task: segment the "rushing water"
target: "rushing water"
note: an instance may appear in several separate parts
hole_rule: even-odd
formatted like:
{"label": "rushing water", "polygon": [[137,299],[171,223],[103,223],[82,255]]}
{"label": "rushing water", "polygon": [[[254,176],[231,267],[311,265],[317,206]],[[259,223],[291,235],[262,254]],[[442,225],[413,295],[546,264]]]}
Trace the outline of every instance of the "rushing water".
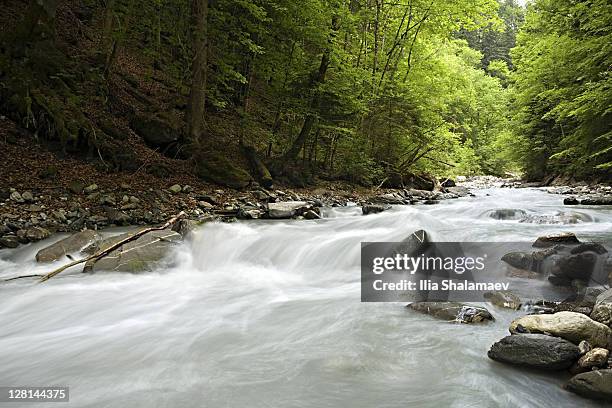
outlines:
{"label": "rushing water", "polygon": [[[481,326],[450,324],[408,311],[400,304],[360,304],[360,241],[399,241],[419,228],[427,230],[435,241],[530,241],[545,233],[574,231],[579,237],[609,241],[612,237],[612,210],[593,207],[572,207],[593,221],[570,225],[538,225],[490,219],[486,212],[496,208],[520,208],[541,215],[563,210],[562,197],[537,190],[490,190],[480,190],[477,197],[444,202],[435,206],[404,206],[381,214],[362,217],[358,208],[330,209],[322,221],[250,222],[204,225],[194,238],[176,251],[173,266],[148,274],[67,274],[41,285],[18,281],[0,286],[0,386],[70,385],[71,407],[524,407],[553,407],[599,406],[561,389],[568,376],[513,368],[489,360],[486,355],[491,344],[507,334],[508,323],[520,313],[490,308],[497,321]],[[46,271],[32,261],[35,251],[46,243],[0,252],[0,277]]]}

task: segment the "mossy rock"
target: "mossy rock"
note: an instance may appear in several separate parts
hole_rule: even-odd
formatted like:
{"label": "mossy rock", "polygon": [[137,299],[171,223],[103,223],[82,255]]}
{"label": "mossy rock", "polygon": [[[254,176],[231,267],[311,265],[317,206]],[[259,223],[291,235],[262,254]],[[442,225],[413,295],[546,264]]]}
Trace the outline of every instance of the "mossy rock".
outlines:
{"label": "mossy rock", "polygon": [[235,189],[241,189],[247,187],[253,180],[250,174],[242,168],[237,166],[224,156],[206,155],[197,158],[196,168],[196,172],[199,178]]}
{"label": "mossy rock", "polygon": [[135,115],[131,121],[131,127],[150,147],[159,147],[164,148],[174,143],[178,142],[181,135],[181,125],[180,120],[171,114],[165,113],[159,113],[155,114],[147,114]]}

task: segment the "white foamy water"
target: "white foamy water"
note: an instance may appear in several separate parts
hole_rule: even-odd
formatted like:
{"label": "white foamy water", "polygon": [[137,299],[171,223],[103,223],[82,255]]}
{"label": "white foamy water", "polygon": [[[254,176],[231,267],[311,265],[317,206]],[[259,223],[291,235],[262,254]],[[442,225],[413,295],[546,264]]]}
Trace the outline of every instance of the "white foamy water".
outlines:
{"label": "white foamy water", "polygon": [[[205,225],[173,255],[174,266],[147,274],[63,274],[43,285],[20,280],[0,286],[0,386],[69,385],[72,407],[543,407],[594,407],[598,404],[575,396],[561,388],[569,376],[514,368],[490,361],[486,354],[491,344],[506,335],[509,322],[520,314],[489,307],[497,321],[481,326],[448,324],[407,310],[400,304],[360,304],[360,241],[399,241],[418,229],[426,229],[435,241],[533,241],[538,235],[571,230],[584,239],[609,240],[612,236],[612,211],[599,207],[563,207],[562,197],[537,190],[491,190],[478,191],[478,197],[444,202],[440,205],[399,207],[385,213],[363,217],[353,209],[329,209],[327,219],[314,221],[250,222]],[[495,208],[516,208],[543,215],[572,210],[588,215],[592,221],[569,225],[539,225],[493,220],[485,214]],[[33,262],[34,254],[45,242],[10,251],[0,251],[0,277],[49,271]]]}

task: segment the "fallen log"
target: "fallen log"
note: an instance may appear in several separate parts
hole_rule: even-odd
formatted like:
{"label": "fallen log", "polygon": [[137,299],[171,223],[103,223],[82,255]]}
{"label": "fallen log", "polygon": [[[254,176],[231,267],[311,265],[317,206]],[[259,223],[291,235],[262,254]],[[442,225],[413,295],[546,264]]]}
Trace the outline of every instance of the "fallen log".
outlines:
{"label": "fallen log", "polygon": [[[150,227],[139,231],[94,254],[86,258],[74,261],[40,277],[39,283],[42,283],[52,278],[65,270],[82,263],[92,261],[94,263],[103,257],[127,243],[137,239],[142,236],[150,232],[165,230],[174,224],[184,216],[184,212],[179,213],[164,224],[158,227]],[[21,276],[4,280],[7,281],[28,277],[33,277],[33,275]]]}

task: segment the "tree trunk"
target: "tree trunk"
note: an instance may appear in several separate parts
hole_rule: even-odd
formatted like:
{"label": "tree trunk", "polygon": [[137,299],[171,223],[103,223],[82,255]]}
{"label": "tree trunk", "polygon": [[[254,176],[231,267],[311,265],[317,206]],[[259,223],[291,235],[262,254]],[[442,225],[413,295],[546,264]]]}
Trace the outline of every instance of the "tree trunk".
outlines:
{"label": "tree trunk", "polygon": [[206,94],[207,76],[207,28],[208,0],[192,0],[192,21],[193,43],[195,53],[192,66],[192,83],[187,114],[188,136],[192,143],[199,144],[203,141],[204,129],[205,101]]}
{"label": "tree trunk", "polygon": [[[314,112],[318,110],[319,106],[319,96],[315,90],[315,95],[313,96],[310,104],[310,108],[313,113],[309,113],[306,117],[300,133],[290,148],[285,155],[285,160],[295,160],[298,156],[313,127],[316,122],[317,116]],[[311,81],[311,88],[313,89],[325,81],[325,78],[330,62],[331,51],[333,46],[333,40],[336,34],[338,27],[338,17],[334,16],[332,19],[332,28],[328,42],[329,43],[328,47],[324,50],[319,68]]]}

